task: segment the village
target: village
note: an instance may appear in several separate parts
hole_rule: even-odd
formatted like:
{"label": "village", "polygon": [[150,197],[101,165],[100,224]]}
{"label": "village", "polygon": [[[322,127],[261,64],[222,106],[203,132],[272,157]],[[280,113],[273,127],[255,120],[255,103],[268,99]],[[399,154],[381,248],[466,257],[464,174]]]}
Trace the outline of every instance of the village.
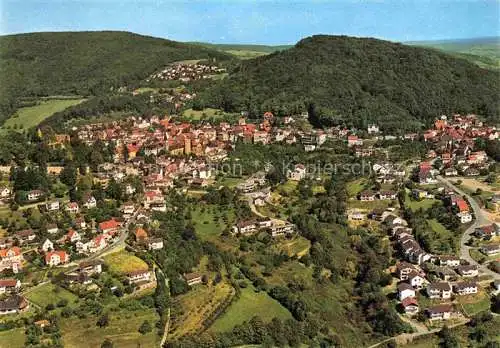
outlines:
{"label": "village", "polygon": [[[411,321],[428,321],[432,327],[436,321],[462,320],[468,315],[459,299],[466,298],[471,304],[478,295],[483,303],[489,303],[488,293],[500,292],[499,274],[487,267],[498,261],[500,253],[498,220],[478,216],[475,199],[460,193],[459,183],[448,179],[489,175],[488,169],[493,162],[483,150],[476,150],[476,139],[498,140],[498,132],[494,127],[483,125],[474,115],[437,118],[434,128],[420,134],[384,135],[374,123],[364,131],[338,127],[319,130],[296,127],[307,115],[287,116],[276,123],[276,116],[267,111],[257,123],[241,115],[234,123],[222,122],[218,124],[181,122],[172,117],[131,117],[121,121],[88,124],[73,128],[63,135],[37,131],[40,138],[47,138],[50,148],[55,151],[65,149],[74,139],[88,148],[99,144],[109,150],[111,160],[86,169],[78,175],[80,181],[89,180],[75,201],[68,196],[56,197],[54,192],[37,189],[15,191],[9,177],[14,167],[0,167],[5,184],[0,189],[3,206],[14,205],[22,214],[23,223],[2,223],[8,230],[0,241],[0,266],[3,276],[0,282],[0,292],[4,298],[0,304],[0,314],[22,314],[37,305],[30,294],[54,280],[70,293],[99,292],[107,288],[118,296],[154,290],[157,285],[158,266],[133,255],[153,255],[164,248],[164,241],[153,227],[155,214],[172,211],[165,196],[172,190],[191,197],[215,187],[222,187],[227,177],[238,177],[233,187],[248,205],[254,217],[247,219],[236,219],[230,229],[232,238],[244,238],[263,233],[278,241],[303,239],[297,227],[283,214],[269,213],[277,204],[278,191],[266,179],[266,168],[251,176],[225,171],[224,167],[238,144],[257,145],[285,144],[299,147],[307,153],[328,149],[331,141],[341,141],[354,158],[371,160],[369,177],[359,179],[348,203],[347,221],[354,226],[375,224],[391,242],[397,264],[390,271],[396,280],[394,291],[398,310]],[[451,221],[449,226],[470,237],[466,242],[474,245],[474,257],[460,255],[461,249],[448,249],[456,254],[434,253],[416,237],[415,227],[404,214],[413,205],[431,207],[426,201],[446,207],[446,216]],[[417,142],[419,138],[430,149],[423,157],[404,163],[389,160],[388,149],[377,145],[382,141]],[[319,180],[317,174],[309,172],[307,163],[293,163],[284,174],[287,186],[295,187],[305,180]],[[104,212],[92,187],[98,186],[107,192],[118,183],[124,189],[119,195],[122,205]],[[199,269],[183,275],[183,281],[191,288],[206,283],[206,275]],[[61,164],[49,163],[46,174],[55,178],[63,176],[67,168]],[[486,203],[492,216],[499,211],[498,194],[493,194]],[[47,270],[51,273],[57,270],[58,280],[46,278]],[[29,224],[35,214],[44,224]],[[39,278],[32,274],[46,274]],[[287,199],[281,191],[282,201]]]}

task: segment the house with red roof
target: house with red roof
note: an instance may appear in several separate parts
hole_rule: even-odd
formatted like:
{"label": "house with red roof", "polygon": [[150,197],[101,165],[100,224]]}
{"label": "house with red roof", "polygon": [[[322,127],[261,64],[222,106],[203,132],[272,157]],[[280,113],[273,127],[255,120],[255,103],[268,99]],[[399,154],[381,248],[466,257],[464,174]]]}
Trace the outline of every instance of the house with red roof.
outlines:
{"label": "house with red roof", "polygon": [[72,229],[70,229],[66,235],[65,238],[65,240],[71,243],[73,243],[77,242],[81,240],[81,237],[79,233]]}
{"label": "house with red roof", "polygon": [[120,223],[117,221],[113,219],[112,219],[110,220],[109,220],[99,223],[99,230],[103,233],[108,234],[112,234],[115,232],[117,232],[120,226]]}
{"label": "house with red roof", "polygon": [[414,297],[406,297],[408,298],[404,298],[401,302],[401,304],[406,314],[416,314],[419,310],[418,302],[416,298]]}
{"label": "house with red roof", "polygon": [[466,201],[462,198],[458,198],[456,202],[457,209],[458,211],[456,215],[460,218],[461,223],[467,223],[471,221],[472,221],[472,215],[470,214],[470,210],[468,205]]}
{"label": "house with red roof", "polygon": [[358,138],[358,136],[354,135],[349,135],[347,138],[348,143],[348,147],[357,146],[362,146],[363,144],[363,140]]}
{"label": "house with red roof", "polygon": [[107,246],[107,242],[105,236],[106,235],[100,234],[92,239],[92,240],[89,244],[88,249],[90,253],[94,253],[99,251],[103,249]]}
{"label": "house with red roof", "polygon": [[79,206],[77,202],[69,202],[64,209],[70,213],[75,214],[79,212]]}
{"label": "house with red roof", "polygon": [[69,262],[70,259],[68,254],[64,251],[63,250],[59,250],[57,251],[53,251],[46,253],[45,257],[45,261],[48,266],[55,266]]}
{"label": "house with red roof", "polygon": [[0,279],[0,294],[13,293],[18,292],[21,286],[21,282],[17,279],[13,278],[9,278],[7,279]]}

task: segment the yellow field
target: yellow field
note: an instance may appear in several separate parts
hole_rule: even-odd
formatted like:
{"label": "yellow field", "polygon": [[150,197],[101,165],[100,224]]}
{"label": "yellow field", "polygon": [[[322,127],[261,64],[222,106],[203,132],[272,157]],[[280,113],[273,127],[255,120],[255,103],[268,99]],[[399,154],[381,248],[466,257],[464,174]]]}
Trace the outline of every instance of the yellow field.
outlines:
{"label": "yellow field", "polygon": [[124,251],[119,252],[107,255],[104,258],[105,263],[108,265],[110,272],[115,274],[122,275],[131,272],[139,270],[144,270],[149,268],[145,261],[128,252]]}
{"label": "yellow field", "polygon": [[16,130],[28,129],[36,126],[46,118],[69,107],[78,104],[86,99],[50,99],[41,101],[38,105],[21,108],[10,118],[6,121],[2,128],[7,129],[18,129]]}

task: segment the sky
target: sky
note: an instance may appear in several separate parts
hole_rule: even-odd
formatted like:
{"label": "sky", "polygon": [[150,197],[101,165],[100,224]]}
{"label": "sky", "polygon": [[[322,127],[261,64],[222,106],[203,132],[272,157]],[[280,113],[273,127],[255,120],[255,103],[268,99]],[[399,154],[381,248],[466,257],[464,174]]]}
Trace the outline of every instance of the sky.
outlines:
{"label": "sky", "polygon": [[273,44],[292,44],[304,37],[316,34],[346,35],[364,37],[373,37],[401,42],[408,41],[455,39],[498,36],[500,32],[500,0],[336,0],[324,1],[252,0],[208,0],[204,1],[188,0],[155,1],[147,0],[0,0],[0,34],[52,31],[120,30],[180,41],[196,41],[220,43]]}

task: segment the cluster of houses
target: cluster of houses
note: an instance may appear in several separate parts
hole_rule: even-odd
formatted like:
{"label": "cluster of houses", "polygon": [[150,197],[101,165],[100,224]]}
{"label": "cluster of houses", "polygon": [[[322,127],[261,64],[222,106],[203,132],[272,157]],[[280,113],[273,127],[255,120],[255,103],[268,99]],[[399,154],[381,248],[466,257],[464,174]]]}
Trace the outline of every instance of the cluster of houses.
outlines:
{"label": "cluster of houses", "polygon": [[460,174],[468,176],[475,176],[480,174],[480,170],[488,167],[490,162],[487,155],[484,151],[475,151],[476,139],[481,138],[487,140],[493,140],[498,139],[498,132],[495,126],[486,126],[478,119],[476,115],[463,115],[455,114],[450,118],[442,116],[434,122],[434,128],[426,131],[423,135],[425,141],[431,144],[432,148],[426,156],[430,159],[440,159],[442,163],[442,173],[447,176],[454,176]]}
{"label": "cluster of houses", "polygon": [[164,246],[162,238],[157,238],[149,236],[146,230],[145,230],[141,227],[139,227],[135,230],[134,235],[136,243],[143,246],[149,250],[156,250],[163,249]]}
{"label": "cluster of houses", "polygon": [[29,304],[27,300],[20,294],[21,287],[21,283],[18,279],[12,278],[6,278],[4,279],[0,279],[0,315],[18,313],[25,311],[29,308]]}
{"label": "cluster of houses", "polygon": [[457,216],[462,224],[471,222],[473,218],[471,210],[468,203],[465,199],[458,195],[454,193],[449,193],[448,198],[450,202],[452,207],[455,211]]}
{"label": "cluster of houses", "polygon": [[[397,286],[398,294],[398,298],[403,309],[406,313],[411,315],[416,314],[420,310],[417,298],[417,294],[422,288],[428,298],[446,301],[451,301],[454,296],[464,296],[468,295],[473,296],[478,294],[480,288],[477,282],[473,280],[479,275],[477,266],[461,264],[460,258],[449,256],[440,256],[431,259],[439,265],[432,272],[435,276],[434,280],[430,281],[426,273],[417,265],[405,262],[401,262],[397,264],[396,269],[397,276],[401,282]],[[425,311],[430,320],[444,319],[448,319],[460,313],[454,309],[452,304],[440,305],[427,308]],[[436,280],[438,276],[440,280]]]}
{"label": "cluster of houses", "polygon": [[[385,211],[380,218],[388,228],[398,250],[405,260],[400,262],[396,266],[396,275],[400,281],[397,287],[399,303],[406,314],[413,315],[420,311],[417,294],[420,290],[425,289],[425,295],[431,299],[451,300],[452,295],[456,296],[473,295],[478,293],[480,287],[474,280],[479,274],[478,268],[474,265],[463,264],[459,258],[454,256],[438,256],[426,253],[413,236],[413,232],[405,220],[390,211]],[[460,314],[452,304],[441,304],[425,308],[425,312],[430,320],[448,319]],[[425,272],[423,268],[424,264],[426,268],[430,264],[435,264],[431,271]],[[429,273],[433,273],[433,277],[429,278]]]}
{"label": "cluster of houses", "polygon": [[500,243],[494,243],[496,242],[489,243],[491,241],[496,237],[500,237],[500,227],[498,223],[493,223],[491,224],[477,227],[474,231],[474,236],[484,241],[489,242],[487,244],[483,244],[480,248],[480,250],[484,255],[489,256],[495,256],[500,254]]}
{"label": "cluster of houses", "polygon": [[385,190],[387,191],[381,191],[377,192],[371,191],[363,191],[359,193],[358,197],[360,201],[365,201],[386,200],[393,200],[397,199],[397,193],[393,191]]}
{"label": "cluster of houses", "polygon": [[[39,240],[36,232],[32,230],[25,230],[17,232],[12,238],[8,237],[4,238],[0,241],[0,271],[9,269],[16,273],[23,267],[24,259],[21,247],[27,246],[28,250],[38,249],[41,254],[43,254],[45,264],[50,267],[57,266],[69,263],[71,258],[68,250],[73,249],[76,253],[88,255],[95,253],[102,250],[109,245],[111,240],[117,236],[120,232],[121,223],[114,219],[101,222],[98,226],[97,234],[82,229],[76,230],[71,228],[61,236],[53,241],[50,236],[43,241]],[[47,230],[48,234],[60,235],[58,226],[48,226]]]}
{"label": "cluster of houses", "polygon": [[399,182],[403,180],[406,174],[405,168],[389,162],[383,163],[375,163],[372,168],[376,176],[376,181],[382,184],[391,184]]}
{"label": "cluster of houses", "polygon": [[256,233],[260,231],[264,231],[269,233],[273,237],[277,237],[289,235],[293,234],[295,231],[295,225],[285,220],[273,219],[269,219],[253,220],[243,220],[238,222],[233,226],[232,230],[233,234],[245,235],[251,235]]}
{"label": "cluster of houses", "polygon": [[210,78],[212,75],[224,73],[226,69],[220,68],[214,65],[209,65],[197,63],[193,64],[178,63],[166,67],[160,71],[151,75],[146,81],[155,80],[178,80],[182,82],[186,82],[194,80],[205,79]]}
{"label": "cluster of houses", "polygon": [[265,173],[261,172],[259,173],[254,175],[249,178],[248,178],[243,182],[238,184],[236,187],[240,192],[245,193],[250,193],[255,191],[260,188],[261,188],[266,184]]}

